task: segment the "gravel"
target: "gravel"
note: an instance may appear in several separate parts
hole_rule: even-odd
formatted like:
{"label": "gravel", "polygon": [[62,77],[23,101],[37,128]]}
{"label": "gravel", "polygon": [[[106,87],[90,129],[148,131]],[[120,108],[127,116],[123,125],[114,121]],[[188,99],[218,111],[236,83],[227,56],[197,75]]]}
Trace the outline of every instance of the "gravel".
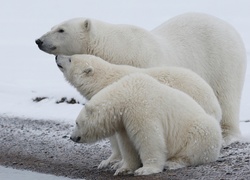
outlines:
{"label": "gravel", "polygon": [[111,151],[109,142],[106,140],[93,144],[88,145],[84,144],[74,144],[69,138],[73,125],[51,121],[25,119],[12,117],[12,118],[0,116],[0,165],[21,169],[25,169],[50,174],[72,178],[93,179],[148,179],[170,179],[175,180],[200,179],[204,180],[219,179],[250,179],[250,144],[245,142],[236,142],[221,150],[221,155],[218,161],[212,163],[184,168],[176,170],[166,170],[163,172],[155,175],[135,177],[133,175],[125,176],[113,176],[114,172],[111,168],[107,168],[99,170],[96,168],[102,160],[110,156]]}

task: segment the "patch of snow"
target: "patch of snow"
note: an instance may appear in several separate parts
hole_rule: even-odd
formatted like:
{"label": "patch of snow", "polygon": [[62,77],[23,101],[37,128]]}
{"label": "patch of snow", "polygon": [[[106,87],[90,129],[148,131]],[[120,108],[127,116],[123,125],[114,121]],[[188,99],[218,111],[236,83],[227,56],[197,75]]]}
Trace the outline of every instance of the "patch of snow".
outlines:
{"label": "patch of snow", "polygon": [[70,180],[70,178],[59,176],[57,176],[45,174],[29,171],[23,170],[19,170],[11,168],[8,168],[0,166],[0,179],[5,180],[39,180],[45,180],[43,179],[50,180]]}

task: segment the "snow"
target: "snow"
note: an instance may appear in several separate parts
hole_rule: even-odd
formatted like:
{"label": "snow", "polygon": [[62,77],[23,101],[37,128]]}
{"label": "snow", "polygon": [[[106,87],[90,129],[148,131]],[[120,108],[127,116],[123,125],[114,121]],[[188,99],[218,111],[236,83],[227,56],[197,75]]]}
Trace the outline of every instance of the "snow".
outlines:
{"label": "snow", "polygon": [[0,165],[0,179],[3,180],[35,180],[45,180],[43,179],[50,180],[70,180],[69,178],[58,176],[43,174],[35,172],[30,171],[18,170],[15,169],[2,167]]}
{"label": "snow", "polygon": [[[54,103],[64,97],[68,99],[73,97],[83,104],[87,101],[80,96],[78,92],[65,81],[62,74],[58,69],[54,61],[54,57],[43,52],[38,49],[34,41],[47,31],[54,25],[65,20],[76,17],[89,17],[112,23],[133,24],[149,30],[152,29],[168,19],[179,14],[187,12],[204,12],[218,17],[232,24],[238,31],[241,35],[245,43],[249,64],[250,48],[250,26],[249,21],[250,13],[249,9],[250,5],[250,1],[246,0],[202,0],[191,0],[187,1],[179,0],[174,1],[166,0],[128,0],[124,1],[110,0],[77,0],[73,1],[61,0],[60,2],[47,0],[39,1],[26,0],[22,1],[15,0],[1,1],[0,21],[1,25],[1,37],[0,46],[2,58],[1,57],[0,76],[0,116],[14,116],[38,119],[46,119],[73,123],[83,105],[79,104],[71,105],[64,103],[58,104]],[[243,93],[240,116],[240,127],[244,138],[250,141],[250,123],[243,122],[250,119],[250,113],[249,109],[250,105],[250,70],[248,67]],[[46,97],[48,98],[38,103],[31,101],[37,97]],[[0,174],[0,179],[7,179],[4,175]]]}

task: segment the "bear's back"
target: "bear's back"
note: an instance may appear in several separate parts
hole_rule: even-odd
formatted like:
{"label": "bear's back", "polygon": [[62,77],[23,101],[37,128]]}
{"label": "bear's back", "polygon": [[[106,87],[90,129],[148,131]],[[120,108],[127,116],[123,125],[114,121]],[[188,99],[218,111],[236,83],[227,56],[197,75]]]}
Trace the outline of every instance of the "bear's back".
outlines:
{"label": "bear's back", "polygon": [[190,112],[190,117],[195,111],[195,114],[205,114],[205,112],[196,101],[186,94],[178,90],[162,84],[155,79],[148,75],[141,73],[132,73],[122,78],[118,81],[105,88],[94,96],[92,99],[94,101],[98,104],[99,100],[96,99],[103,99],[100,101],[107,101],[108,98],[111,101],[120,101],[121,104],[127,106],[126,108],[136,108],[138,105],[147,106],[146,108],[155,109],[153,108],[161,109],[166,112],[176,113],[178,111],[186,111],[186,113]]}

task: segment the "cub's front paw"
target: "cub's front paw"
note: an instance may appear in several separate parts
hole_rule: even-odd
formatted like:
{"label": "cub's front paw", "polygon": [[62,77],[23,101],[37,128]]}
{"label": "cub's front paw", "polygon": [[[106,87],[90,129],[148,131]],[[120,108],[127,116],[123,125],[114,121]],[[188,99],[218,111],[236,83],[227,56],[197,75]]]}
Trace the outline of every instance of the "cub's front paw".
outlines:
{"label": "cub's front paw", "polygon": [[99,164],[98,169],[101,169],[107,167],[109,165],[110,161],[107,159],[108,160],[104,160]]}
{"label": "cub's front paw", "polygon": [[114,175],[114,176],[121,175],[127,175],[135,173],[133,172],[135,171],[131,169],[126,167],[122,167],[118,169],[117,169]]}
{"label": "cub's front paw", "polygon": [[114,170],[118,170],[117,169],[122,167],[123,165],[123,160],[118,162],[117,162],[110,167]]}

